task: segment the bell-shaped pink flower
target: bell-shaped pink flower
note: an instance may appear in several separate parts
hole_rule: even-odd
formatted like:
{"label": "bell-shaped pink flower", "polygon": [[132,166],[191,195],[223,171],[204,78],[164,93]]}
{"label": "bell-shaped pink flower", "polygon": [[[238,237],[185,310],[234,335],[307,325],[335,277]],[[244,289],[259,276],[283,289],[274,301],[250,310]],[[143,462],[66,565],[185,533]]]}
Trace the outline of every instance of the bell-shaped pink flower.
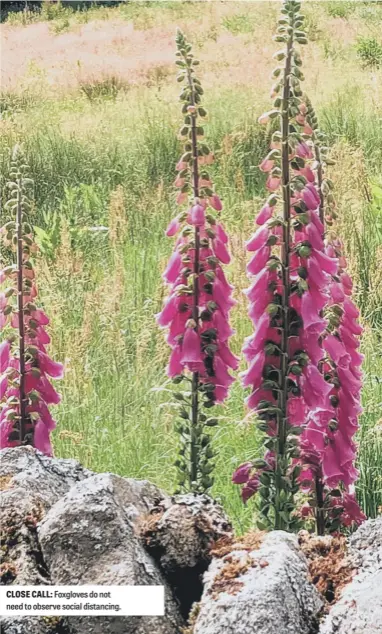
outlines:
{"label": "bell-shaped pink flower", "polygon": [[37,338],[37,344],[42,350],[42,347],[49,344],[51,340],[50,337],[43,327],[38,327],[36,328]]}
{"label": "bell-shaped pink flower", "polygon": [[244,486],[241,491],[241,494],[243,502],[246,503],[259,489],[261,485],[260,481],[258,476],[253,476]]}
{"label": "bell-shaped pink flower", "polygon": [[343,475],[343,471],[338,461],[338,458],[334,450],[333,444],[329,443],[326,449],[323,454],[322,467],[323,475],[329,486],[336,486],[341,479]]}
{"label": "bell-shaped pink flower", "polygon": [[318,263],[322,270],[331,275],[336,275],[338,268],[338,260],[331,258],[324,253],[318,250],[314,250],[312,255]]}
{"label": "bell-shaped pink flower", "polygon": [[168,377],[172,378],[179,375],[183,373],[182,354],[182,349],[180,345],[175,345],[171,353],[169,363],[166,372]]}
{"label": "bell-shaped pink flower", "polygon": [[215,194],[207,199],[211,207],[217,211],[221,211],[223,207],[222,203],[218,195]]}
{"label": "bell-shaped pink flower", "polygon": [[259,168],[261,171],[266,173],[271,171],[273,168],[275,164],[275,161],[271,159],[266,158],[260,163]]}
{"label": "bell-shaped pink flower", "polygon": [[176,203],[179,205],[181,205],[185,203],[188,199],[188,194],[184,192],[179,192],[176,198]]}
{"label": "bell-shaped pink flower", "polygon": [[239,363],[239,359],[233,354],[229,348],[226,343],[220,342],[219,345],[219,354],[223,362],[229,367],[235,371],[238,367]]}
{"label": "bell-shaped pink flower", "polygon": [[270,175],[267,180],[266,182],[266,186],[269,191],[273,192],[275,191],[280,187],[281,183],[281,178],[271,175]]}
{"label": "bell-shaped pink flower", "polygon": [[222,313],[228,316],[228,311],[234,306],[236,302],[226,293],[223,285],[220,280],[216,279],[213,285],[213,299],[218,305]]}
{"label": "bell-shaped pink flower", "polygon": [[343,303],[345,296],[343,289],[342,284],[333,280],[330,286],[330,291],[331,297],[334,303]]}
{"label": "bell-shaped pink flower", "polygon": [[176,344],[179,336],[183,335],[185,327],[190,315],[190,311],[186,311],[184,312],[177,312],[177,313],[171,322],[167,338],[167,342],[172,346]]}
{"label": "bell-shaped pink flower", "polygon": [[213,327],[217,329],[218,337],[220,342],[225,342],[234,334],[234,330],[230,326],[227,319],[220,310],[215,310],[212,321]]}
{"label": "bell-shaped pink flower", "polygon": [[225,244],[229,243],[228,242],[228,237],[226,232],[222,224],[221,223],[217,223],[215,226],[215,230],[217,238],[222,242]]}
{"label": "bell-shaped pink flower", "polygon": [[344,305],[343,305],[345,312],[349,317],[353,319],[357,319],[359,317],[360,313],[358,309],[350,299],[346,298],[344,301]]}
{"label": "bell-shaped pink flower", "polygon": [[250,461],[239,466],[235,471],[232,476],[232,482],[235,484],[245,484],[249,479],[252,468],[252,464]]}
{"label": "bell-shaped pink flower", "polygon": [[181,361],[183,365],[196,364],[202,363],[201,348],[201,343],[199,334],[192,328],[187,327],[184,336],[182,344],[182,352]]}
{"label": "bell-shaped pink flower", "polygon": [[51,414],[46,404],[40,399],[40,400],[33,402],[31,405],[27,406],[27,412],[29,413],[33,412],[38,413],[41,420],[50,432],[56,427],[56,423]]}
{"label": "bell-shaped pink flower", "polygon": [[316,308],[313,302],[312,295],[309,291],[303,293],[301,300],[301,316],[303,320],[303,324],[305,329],[310,329],[314,326],[317,333],[321,332],[325,329],[327,322],[321,317]]}
{"label": "bell-shaped pink flower", "polygon": [[0,375],[0,400],[2,400],[6,392],[8,385],[8,378],[6,375],[2,375],[1,377]]}
{"label": "bell-shaped pink flower", "polygon": [[259,296],[266,292],[271,281],[274,281],[276,275],[267,268],[263,268],[259,273],[250,287],[244,291],[250,301],[252,302],[256,300],[258,296]]}
{"label": "bell-shaped pink flower", "polygon": [[192,225],[200,227],[205,225],[205,209],[202,205],[198,204],[196,204],[191,208],[190,221]]}
{"label": "bell-shaped pink flower", "polygon": [[266,311],[268,306],[271,302],[272,298],[272,292],[267,292],[258,296],[256,301],[251,304],[248,312],[249,316],[255,325],[256,325],[261,316]]}
{"label": "bell-shaped pink flower", "polygon": [[336,336],[329,334],[324,338],[323,345],[324,348],[336,364],[344,368],[348,367],[351,360],[350,356],[342,342]]}
{"label": "bell-shaped pink flower", "polygon": [[234,379],[229,373],[227,367],[225,363],[220,356],[218,352],[214,357],[214,371],[216,380],[216,384],[223,387],[227,387],[231,385]]}
{"label": "bell-shaped pink flower", "polygon": [[274,207],[271,207],[267,202],[262,208],[256,218],[256,224],[261,225],[262,225],[273,216]]}
{"label": "bell-shaped pink flower", "polygon": [[270,247],[264,246],[257,251],[254,255],[249,262],[247,266],[247,271],[249,274],[256,275],[264,268],[270,256],[271,251]]}
{"label": "bell-shaped pink flower", "polygon": [[324,248],[324,243],[322,238],[322,234],[320,234],[317,228],[313,222],[310,222],[306,228],[306,232],[307,238],[314,249],[323,250]]}
{"label": "bell-shaped pink flower", "polygon": [[270,232],[268,226],[260,227],[255,233],[245,244],[247,251],[256,251],[265,245],[268,239]]}
{"label": "bell-shaped pink flower", "polygon": [[175,295],[171,295],[166,301],[163,308],[161,312],[156,315],[156,319],[159,326],[164,327],[168,326],[171,322],[176,316],[179,310],[179,306],[183,299]]}
{"label": "bell-shaped pink flower", "polygon": [[226,246],[220,239],[216,238],[213,241],[213,248],[215,256],[224,264],[229,264],[230,260],[230,256]]}
{"label": "bell-shaped pink flower", "polygon": [[62,398],[60,396],[45,376],[41,376],[36,385],[36,389],[40,394],[47,404],[58,404]]}
{"label": "bell-shaped pink flower", "polygon": [[305,188],[302,194],[302,198],[304,202],[308,209],[309,210],[316,210],[319,204],[311,190],[307,188]]}
{"label": "bell-shaped pink flower", "polygon": [[44,312],[44,311],[40,309],[35,309],[31,314],[32,318],[39,323],[40,326],[44,326],[49,324],[50,322],[49,318],[47,316]]}
{"label": "bell-shaped pink flower", "polygon": [[7,368],[9,364],[10,360],[10,345],[9,341],[5,340],[0,345],[0,373],[3,373]]}
{"label": "bell-shaped pink flower", "polygon": [[38,354],[38,360],[39,368],[50,377],[58,379],[63,378],[64,373],[62,364],[54,361],[46,354],[40,351]]}
{"label": "bell-shaped pink flower", "polygon": [[296,147],[296,154],[301,158],[307,159],[311,159],[313,158],[313,154],[311,148],[304,142],[299,142]]}
{"label": "bell-shaped pink flower", "polygon": [[52,456],[53,454],[50,438],[49,430],[47,428],[41,420],[38,420],[35,426],[34,431],[34,444],[35,448],[43,453],[48,456]]}
{"label": "bell-shaped pink flower", "polygon": [[301,384],[303,387],[303,396],[308,406],[313,407],[311,408],[319,407],[324,403],[332,388],[332,385],[325,381],[317,367],[312,364],[308,364],[304,369],[301,379]]}
{"label": "bell-shaped pink flower", "polygon": [[13,426],[13,422],[12,421],[8,421],[4,419],[0,423],[0,449],[6,448],[12,446],[9,440],[9,437],[12,431]]}
{"label": "bell-shaped pink flower", "polygon": [[180,227],[180,223],[177,217],[171,220],[166,230],[166,236],[171,237],[172,237],[179,231]]}
{"label": "bell-shaped pink flower", "polygon": [[299,174],[305,177],[305,178],[308,182],[313,183],[315,182],[315,176],[313,172],[309,166],[305,166],[307,167],[302,168],[299,170]]}
{"label": "bell-shaped pink flower", "polygon": [[164,280],[168,283],[174,283],[178,277],[182,266],[181,256],[179,252],[175,251],[171,256],[168,263],[167,267],[163,275]]}
{"label": "bell-shaped pink flower", "polygon": [[265,359],[265,353],[262,349],[253,359],[247,371],[242,375],[243,379],[242,383],[244,387],[250,386],[254,389],[259,388],[262,381],[262,375],[264,367]]}
{"label": "bell-shaped pink flower", "polygon": [[344,492],[341,502],[344,508],[344,512],[346,520],[348,520],[346,525],[350,525],[354,522],[355,524],[359,525],[366,520],[366,516],[361,510],[357,502],[354,494]]}
{"label": "bell-shaped pink flower", "polygon": [[8,300],[4,293],[0,293],[0,311],[5,309],[4,308],[7,306],[8,303]]}

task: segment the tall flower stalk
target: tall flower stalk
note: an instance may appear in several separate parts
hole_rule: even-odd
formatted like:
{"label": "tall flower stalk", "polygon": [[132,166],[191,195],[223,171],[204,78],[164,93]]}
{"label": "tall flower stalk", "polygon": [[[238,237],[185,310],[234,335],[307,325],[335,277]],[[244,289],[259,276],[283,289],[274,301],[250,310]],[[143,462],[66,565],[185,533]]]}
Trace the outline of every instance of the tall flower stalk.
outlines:
{"label": "tall flower stalk", "polygon": [[[285,47],[274,55],[282,64],[274,70],[275,84],[272,89],[274,109],[260,117],[260,123],[279,123],[272,135],[271,149],[259,168],[268,175],[266,184],[271,195],[255,220],[259,227],[247,244],[247,250],[255,253],[246,268],[254,280],[247,292],[255,333],[247,339],[243,351],[249,363],[243,382],[252,389],[246,404],[257,413],[259,429],[266,433],[264,458],[240,466],[233,475],[233,482],[242,485],[242,496],[245,501],[258,492],[259,527],[295,530],[305,516],[314,516],[318,533],[337,530],[339,526],[362,521],[363,516],[356,502],[353,489],[357,473],[354,464],[356,447],[353,440],[360,408],[361,373],[359,368],[363,357],[357,351],[361,329],[357,321],[358,311],[350,299],[351,281],[345,270],[346,265],[341,244],[336,237],[326,234],[324,225],[331,226],[335,215],[331,181],[325,175],[325,166],[330,162],[313,108],[301,92],[301,59],[295,45],[306,43],[299,1],[285,0],[275,39]],[[295,498],[297,492],[308,495],[309,503],[298,510]]]}
{"label": "tall flower stalk", "polygon": [[[353,437],[358,428],[358,417],[361,411],[360,400],[361,378],[360,366],[363,358],[356,349],[360,346],[359,335],[363,332],[358,322],[359,311],[351,300],[352,288],[351,278],[346,272],[347,263],[343,251],[343,246],[332,227],[336,217],[336,209],[332,182],[326,176],[326,167],[332,163],[325,142],[325,135],[319,130],[317,117],[309,100],[306,96],[304,100],[307,111],[307,119],[312,129],[311,142],[314,153],[314,166],[320,198],[319,214],[326,232],[326,254],[337,259],[338,265],[336,272],[331,276],[328,301],[324,311],[328,324],[322,336],[322,345],[325,352],[320,368],[325,378],[333,386],[324,408],[319,412],[312,412],[302,439],[302,459],[306,461],[305,479],[309,489],[314,491],[313,506],[318,534],[335,531],[342,525],[359,524],[365,517],[359,508],[354,495],[354,483],[359,474],[355,468],[356,448]],[[306,513],[309,514],[309,508],[305,507]]]}
{"label": "tall flower stalk", "polygon": [[272,136],[271,150],[259,167],[268,175],[266,184],[271,195],[255,220],[259,227],[247,244],[247,249],[254,254],[247,267],[248,273],[255,278],[247,293],[251,305],[249,313],[255,327],[255,333],[246,342],[243,351],[250,365],[244,376],[244,385],[252,388],[247,402],[260,419],[259,428],[267,434],[265,459],[242,465],[234,474],[233,481],[243,485],[242,494],[245,500],[258,492],[260,518],[259,527],[294,530],[299,526],[294,498],[300,487],[300,439],[307,422],[308,413],[322,406],[331,389],[318,368],[324,353],[319,341],[327,323],[322,314],[328,295],[330,277],[337,269],[337,261],[326,254],[322,237],[323,227],[319,217],[320,196],[315,183],[315,178],[308,162],[312,157],[311,149],[306,141],[313,132],[306,118],[306,107],[302,99],[301,82],[303,78],[300,55],[296,45],[306,43],[299,1],[287,0],[283,6],[275,40],[284,44],[284,48],[274,55],[281,64],[274,71],[275,84],[272,89],[274,109],[259,118],[262,124],[274,120],[278,125]]}
{"label": "tall flower stalk", "polygon": [[4,248],[11,251],[14,262],[0,271],[0,284],[3,289],[0,294],[0,326],[3,333],[0,349],[0,448],[30,444],[48,455],[52,455],[50,432],[55,428],[55,423],[48,409],[48,405],[59,402],[60,398],[47,377],[61,378],[63,374],[63,366],[53,361],[47,354],[46,346],[51,341],[44,327],[49,324],[48,316],[36,305],[37,291],[33,261],[37,248],[33,238],[33,231],[28,215],[30,211],[29,191],[34,182],[26,176],[28,169],[20,147],[16,145],[12,158],[9,186],[11,193],[5,207],[14,215],[14,219],[10,220],[1,228],[0,233]]}
{"label": "tall flower stalk", "polygon": [[227,248],[228,237],[217,215],[222,209],[220,198],[214,193],[208,167],[214,160],[213,154],[203,140],[204,134],[202,123],[207,114],[201,103],[203,88],[194,73],[199,62],[193,57],[192,48],[179,30],[176,37],[177,51],[178,81],[184,84],[180,96],[184,120],[179,136],[184,144],[184,152],[176,167],[178,174],[174,184],[179,190],[176,201],[183,209],[170,223],[165,234],[179,237],[163,277],[169,288],[169,296],[162,311],[157,317],[158,324],[169,329],[167,340],[172,349],[167,373],[177,384],[188,383],[189,390],[174,393],[179,405],[180,420],[176,426],[180,436],[179,456],[176,463],[179,473],[179,490],[205,492],[213,485],[213,452],[207,428],[217,425],[217,419],[209,416],[209,409],[225,400],[233,379],[228,370],[237,368],[239,362],[228,347],[228,339],[233,333],[228,322],[229,312],[235,302],[231,296],[232,288],[227,281],[221,264],[229,264],[230,258]]}

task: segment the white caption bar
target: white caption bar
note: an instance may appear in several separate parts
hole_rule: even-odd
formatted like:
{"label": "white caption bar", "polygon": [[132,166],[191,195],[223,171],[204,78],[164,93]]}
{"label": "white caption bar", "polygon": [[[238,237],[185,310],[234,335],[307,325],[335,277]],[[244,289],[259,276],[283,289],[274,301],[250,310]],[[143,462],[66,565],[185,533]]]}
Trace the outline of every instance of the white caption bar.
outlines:
{"label": "white caption bar", "polygon": [[64,615],[73,616],[109,616],[113,615],[124,616],[164,616],[164,586],[11,586],[7,586],[0,586],[0,616],[25,616],[29,615],[42,616]]}

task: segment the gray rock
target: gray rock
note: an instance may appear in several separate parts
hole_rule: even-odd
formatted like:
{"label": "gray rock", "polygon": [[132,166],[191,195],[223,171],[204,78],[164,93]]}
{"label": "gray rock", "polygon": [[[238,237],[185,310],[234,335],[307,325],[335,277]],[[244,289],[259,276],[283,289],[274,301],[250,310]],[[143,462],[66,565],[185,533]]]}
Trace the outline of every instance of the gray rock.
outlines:
{"label": "gray rock", "polygon": [[[101,474],[89,478],[72,487],[68,493],[50,509],[38,528],[39,540],[44,559],[50,571],[50,576],[52,584],[72,585],[164,585],[166,596],[166,617],[67,617],[74,634],[179,634],[182,621],[170,589],[152,559],[143,548],[134,528],[137,510],[133,511],[133,501],[147,512],[151,493],[161,494],[157,488],[131,487],[131,481],[111,474]],[[146,490],[147,498],[136,500],[134,494],[139,494]]]}
{"label": "gray rock", "polygon": [[374,572],[382,567],[382,517],[365,521],[351,537],[349,541],[349,552],[356,566],[361,569],[362,574],[368,574],[368,571]]}
{"label": "gray rock", "polygon": [[322,605],[322,601],[316,590],[307,580],[307,562],[299,549],[296,537],[280,531],[276,531],[265,536],[262,544],[257,551],[235,550],[221,559],[214,559],[205,577],[205,587],[199,611],[192,634],[312,634],[317,631],[317,624]]}
{"label": "gray rock", "polygon": [[23,585],[49,584],[49,574],[42,559],[36,531],[37,523],[41,520],[45,513],[43,505],[39,496],[19,488],[6,490],[1,493],[1,540],[2,544],[1,583],[6,584],[15,583]]}
{"label": "gray rock", "polygon": [[54,617],[52,618],[47,617],[43,618],[37,617],[14,617],[10,618],[3,618],[1,621],[1,630],[2,634],[72,634],[72,632],[69,628],[66,619]]}
{"label": "gray rock", "polygon": [[[0,484],[1,528],[3,545],[1,572],[2,583],[22,585],[75,583],[104,584],[162,584],[163,580],[153,561],[143,548],[137,534],[140,518],[166,497],[158,488],[150,483],[106,474],[97,476],[85,469],[77,461],[49,458],[30,447],[1,450],[0,471]],[[0,619],[2,634],[96,634],[101,631],[105,634],[145,634],[155,632],[159,634],[178,634],[181,622],[177,606],[167,586],[167,616],[163,618],[83,617],[62,618],[58,617],[9,617]],[[38,529],[41,522],[39,532],[44,536],[44,549],[41,548]],[[62,548],[61,559],[55,549]],[[51,536],[47,534],[50,526],[53,532]],[[64,551],[67,546],[71,552]]]}
{"label": "gray rock", "polygon": [[382,634],[382,518],[365,521],[349,540],[349,557],[358,569],[358,573],[351,582],[344,590],[341,598],[331,609],[320,630],[320,634]]}
{"label": "gray rock", "polygon": [[0,471],[0,515],[1,535],[3,544],[1,574],[1,582],[23,584],[49,584],[49,575],[44,563],[37,538],[36,527],[49,508],[75,484],[92,474],[74,460],[59,460],[47,457],[30,446],[1,450]]}
{"label": "gray rock", "polygon": [[29,446],[2,450],[0,464],[0,490],[15,489],[23,489],[19,493],[21,498],[26,491],[31,492],[39,497],[45,509],[49,508],[69,490],[76,483],[90,476],[92,472],[85,469],[75,460],[50,458]]}
{"label": "gray rock", "polygon": [[158,560],[162,569],[170,572],[179,569],[192,568],[204,561],[209,562],[210,558],[209,553],[212,543],[222,538],[232,536],[232,527],[222,507],[207,495],[183,494],[163,501],[153,509],[151,517],[144,535],[147,541],[147,547],[159,553]]}

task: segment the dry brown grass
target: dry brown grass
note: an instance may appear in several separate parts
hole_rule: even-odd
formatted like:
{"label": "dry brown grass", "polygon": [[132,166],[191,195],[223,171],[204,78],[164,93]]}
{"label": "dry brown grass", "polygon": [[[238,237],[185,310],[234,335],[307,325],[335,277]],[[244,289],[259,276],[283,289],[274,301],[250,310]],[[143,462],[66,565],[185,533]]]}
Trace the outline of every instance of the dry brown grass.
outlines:
{"label": "dry brown grass", "polygon": [[[17,92],[39,86],[54,95],[103,82],[111,82],[118,88],[127,89],[132,86],[172,83],[174,71],[174,36],[177,25],[185,29],[190,39],[196,46],[203,65],[205,81],[210,85],[254,85],[264,100],[268,84],[269,72],[274,64],[272,57],[276,47],[272,37],[278,9],[276,2],[200,2],[200,11],[192,17],[178,17],[152,9],[148,23],[154,26],[137,29],[133,21],[127,22],[111,12],[109,21],[94,20],[86,24],[72,24],[69,32],[54,34],[49,23],[41,22],[24,27],[2,24],[3,55],[1,72],[2,90],[10,92]],[[313,41],[304,54],[309,68],[306,87],[320,102],[349,79],[350,66],[353,79],[379,96],[381,87],[380,73],[370,76],[357,67],[352,60],[345,59],[343,65],[328,58],[322,65],[323,51],[320,43]],[[305,9],[318,23],[311,28],[313,35],[316,29],[324,29],[331,46],[343,49],[353,44],[366,27],[358,20],[328,19],[324,12],[318,13],[313,4]],[[248,32],[240,32],[240,25],[236,28],[235,19],[249,22]]]}

